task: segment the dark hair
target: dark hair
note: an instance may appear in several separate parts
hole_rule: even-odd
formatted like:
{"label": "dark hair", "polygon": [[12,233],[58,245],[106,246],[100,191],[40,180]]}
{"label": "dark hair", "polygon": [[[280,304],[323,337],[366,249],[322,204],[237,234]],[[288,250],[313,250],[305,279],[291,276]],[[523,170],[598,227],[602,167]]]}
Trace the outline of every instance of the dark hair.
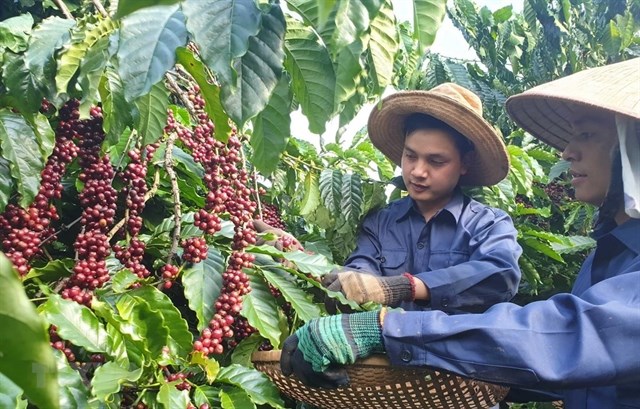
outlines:
{"label": "dark hair", "polygon": [[413,113],[406,118],[404,124],[404,132],[405,138],[411,133],[418,130],[440,130],[449,134],[452,138],[457,149],[462,157],[467,153],[474,150],[474,146],[472,142],[453,127],[443,121],[429,115],[421,113]]}
{"label": "dark hair", "polygon": [[612,160],[611,179],[608,191],[603,203],[600,207],[598,213],[598,217],[596,223],[598,225],[604,222],[614,220],[615,216],[624,202],[624,190],[622,174],[622,167],[620,148],[617,145],[612,153]]}

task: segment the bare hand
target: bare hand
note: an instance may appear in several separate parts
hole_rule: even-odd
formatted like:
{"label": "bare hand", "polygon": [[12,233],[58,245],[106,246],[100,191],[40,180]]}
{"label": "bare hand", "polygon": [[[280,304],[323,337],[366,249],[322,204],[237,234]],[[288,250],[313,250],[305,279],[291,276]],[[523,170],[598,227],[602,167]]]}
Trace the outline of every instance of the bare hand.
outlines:
{"label": "bare hand", "polygon": [[265,234],[271,234],[276,236],[276,239],[267,241],[263,238],[259,236],[257,239],[256,245],[268,244],[281,251],[290,250],[292,249],[297,250],[304,251],[304,249],[300,242],[292,235],[281,229],[273,227],[261,220],[255,219],[253,221],[254,227],[258,233]]}

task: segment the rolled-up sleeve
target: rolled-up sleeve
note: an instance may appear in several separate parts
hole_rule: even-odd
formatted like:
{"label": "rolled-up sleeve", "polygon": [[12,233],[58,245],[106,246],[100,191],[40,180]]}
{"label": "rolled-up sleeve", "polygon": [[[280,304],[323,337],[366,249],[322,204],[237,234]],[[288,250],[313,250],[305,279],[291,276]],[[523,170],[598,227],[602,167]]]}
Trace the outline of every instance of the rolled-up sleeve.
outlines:
{"label": "rolled-up sleeve", "polygon": [[609,385],[640,381],[640,351],[637,347],[640,333],[640,260],[633,271],[613,277],[596,284],[579,297],[571,294],[560,294],[544,301],[534,302],[523,307],[510,303],[497,304],[482,314],[447,315],[440,311],[412,312],[389,312],[385,318],[383,333],[385,348],[393,365],[431,366],[489,382],[527,387],[558,388],[562,389]]}

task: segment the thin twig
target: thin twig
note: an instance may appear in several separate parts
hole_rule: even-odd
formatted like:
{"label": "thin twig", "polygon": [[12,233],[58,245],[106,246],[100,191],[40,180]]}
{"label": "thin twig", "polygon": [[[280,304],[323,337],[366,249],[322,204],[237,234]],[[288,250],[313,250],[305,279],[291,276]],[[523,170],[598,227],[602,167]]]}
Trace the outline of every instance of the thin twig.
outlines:
{"label": "thin twig", "polygon": [[110,16],[109,15],[108,13],[105,9],[100,1],[101,0],[92,0],[92,2],[98,11],[102,16],[106,18]]}
{"label": "thin twig", "polygon": [[53,291],[55,294],[59,294],[60,292],[66,285],[66,284],[71,280],[67,277],[58,281],[57,285],[56,286],[53,290]]}
{"label": "thin twig", "polygon": [[167,258],[167,264],[170,264],[173,257],[178,247],[178,242],[181,230],[181,210],[180,193],[178,184],[176,174],[173,168],[173,163],[172,150],[177,136],[177,132],[171,132],[167,141],[165,153],[165,162],[164,160],[165,169],[170,179],[173,199],[174,201],[174,229],[172,235],[172,243]]}
{"label": "thin twig", "polygon": [[147,192],[145,195],[145,199],[144,197],[145,202],[147,201],[154,196],[157,191],[159,187],[160,181],[160,173],[158,169],[156,169],[154,175],[154,181],[151,187]]}
{"label": "thin twig", "polygon": [[54,0],[54,4],[55,3],[66,18],[74,20],[73,16],[67,7],[63,0]]}
{"label": "thin twig", "polygon": [[321,171],[325,169],[314,164],[305,161],[286,152],[283,152],[283,157],[285,157],[305,165],[309,167],[310,168]]}
{"label": "thin twig", "polygon": [[175,71],[167,71],[176,77],[186,82],[192,82],[194,81],[192,75],[185,70],[183,66],[176,64],[175,69]]}
{"label": "thin twig", "polygon": [[[255,197],[256,199],[258,213],[261,219],[263,218],[263,214],[262,205],[260,198],[259,188],[257,178],[257,172],[254,166],[252,173],[252,177],[254,184]],[[246,157],[244,151],[241,145],[240,150],[240,154],[242,162],[242,165],[246,172]]]}
{"label": "thin twig", "polygon": [[478,59],[468,58],[462,58],[445,56],[439,53],[431,53],[436,55],[439,57],[444,58],[451,61],[462,64],[471,63],[482,63],[482,61]]}
{"label": "thin twig", "polygon": [[124,217],[114,225],[107,235],[107,240],[110,241],[120,229],[124,226],[126,219],[126,217]]}
{"label": "thin twig", "polygon": [[[132,141],[134,141],[134,143],[137,143],[138,136],[137,132],[134,128],[131,133],[127,139],[127,141],[122,155],[120,155],[118,163],[116,165],[116,169],[120,169],[120,168],[125,157],[125,153],[128,152]],[[114,177],[110,180],[112,184],[114,179],[116,175],[114,173]]]}
{"label": "thin twig", "polygon": [[187,109],[191,112],[196,112],[192,101],[188,98],[188,94],[179,86],[173,77],[173,73],[168,72],[164,75],[168,83],[170,90],[174,92],[180,98]]}
{"label": "thin twig", "polygon": [[48,259],[49,261],[53,261],[53,257],[51,255],[47,250],[46,248],[42,248],[42,250],[44,254]]}
{"label": "thin twig", "polygon": [[[76,265],[79,260],[79,248],[76,248],[75,251],[74,259],[76,263]],[[80,232],[78,236],[79,237],[85,234],[86,228],[86,227],[87,226],[83,225]]]}
{"label": "thin twig", "polygon": [[261,219],[263,218],[263,214],[262,205],[260,198],[259,185],[258,187],[257,174],[257,173],[254,167],[253,173],[254,187],[256,199],[258,213]]}
{"label": "thin twig", "polygon": [[67,225],[62,225],[59,230],[56,231],[49,236],[42,240],[41,241],[39,246],[37,247],[42,247],[46,242],[55,237],[60,233],[70,228],[81,220],[81,217],[79,217]]}

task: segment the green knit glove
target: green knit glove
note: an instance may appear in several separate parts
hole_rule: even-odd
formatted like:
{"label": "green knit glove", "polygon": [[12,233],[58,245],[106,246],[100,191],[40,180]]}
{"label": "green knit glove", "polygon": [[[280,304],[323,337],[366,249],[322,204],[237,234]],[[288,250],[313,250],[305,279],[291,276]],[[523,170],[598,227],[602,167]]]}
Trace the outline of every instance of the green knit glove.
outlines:
{"label": "green knit glove", "polygon": [[344,365],[353,363],[359,358],[363,358],[375,352],[384,352],[379,315],[379,311],[368,311],[359,313],[338,315],[311,320],[296,331],[298,339],[298,348],[303,354],[305,361],[311,363],[314,371],[321,372],[325,370],[332,364]]}

